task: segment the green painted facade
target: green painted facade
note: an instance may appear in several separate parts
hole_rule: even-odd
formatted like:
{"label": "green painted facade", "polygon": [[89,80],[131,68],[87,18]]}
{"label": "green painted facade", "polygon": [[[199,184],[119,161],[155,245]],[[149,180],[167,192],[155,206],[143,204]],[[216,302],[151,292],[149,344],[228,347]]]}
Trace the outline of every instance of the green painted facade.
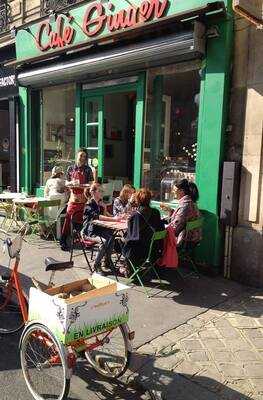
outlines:
{"label": "green painted facade", "polygon": [[[197,168],[197,183],[200,193],[199,207],[202,211],[205,218],[203,241],[199,251],[199,259],[216,267],[220,266],[222,253],[222,241],[218,221],[221,173],[224,156],[224,144],[226,121],[227,117],[233,34],[233,23],[231,13],[217,21],[213,20],[213,25],[217,25],[220,35],[216,38],[208,39],[206,57],[203,64],[201,84],[198,135]],[[100,102],[100,114],[98,122],[99,134],[98,154],[99,162],[99,175],[103,176],[104,147],[103,142],[103,96],[107,93],[120,92],[127,89],[136,91],[137,96],[136,111],[136,128],[134,174],[134,185],[140,188],[142,169],[143,141],[146,98],[147,71],[139,74],[138,83],[88,91],[82,91],[80,83],[76,88],[76,106],[75,110],[76,132],[75,147],[87,146],[87,132],[83,127],[87,125],[86,103],[95,98]],[[37,143],[34,139],[35,135],[41,136],[41,110],[38,114],[39,124],[34,121],[32,128],[32,112],[38,101],[36,97],[32,108],[32,94],[28,88],[20,88],[20,123],[21,167],[20,186],[29,192],[34,190],[36,180],[34,175]],[[156,81],[154,87],[154,124],[157,128],[154,142],[158,141],[160,130],[160,120],[162,92],[162,80],[161,76]],[[205,5],[208,1],[194,0],[171,1],[168,14],[172,15]],[[32,40],[25,43],[25,38],[28,32],[20,31],[17,37],[17,50],[19,58],[29,58],[36,54]],[[70,10],[71,15],[82,15],[86,5]],[[116,9],[127,8],[127,2],[123,0],[114,2]],[[132,4],[140,4],[139,0],[134,0]],[[231,1],[226,2],[229,6],[231,11]],[[30,29],[35,30],[35,24]],[[24,39],[24,46],[21,45]],[[78,40],[83,40],[82,36]],[[39,99],[39,109],[41,104]]]}
{"label": "green painted facade", "polygon": [[[28,27],[28,30],[18,30],[16,40],[16,52],[18,61],[39,56],[45,54],[49,54],[54,52],[58,49],[50,49],[43,52],[36,47],[36,38],[41,21],[38,21]],[[90,4],[95,3],[93,0],[70,10],[70,14],[74,19],[70,22],[65,22],[65,26],[68,25],[73,28],[75,32],[73,42],[69,45],[67,47],[83,44],[87,44],[92,40],[103,38],[113,34],[117,34],[124,31],[124,29],[110,33],[105,23],[100,32],[95,36],[90,37],[86,35],[82,28],[83,24],[83,19],[86,11]],[[200,8],[209,2],[205,0],[159,0],[164,3],[167,2],[166,10],[162,18],[168,18],[185,13],[190,10]],[[135,7],[139,7],[143,1],[139,0],[132,0],[132,2],[128,2],[127,0],[112,0],[113,7],[112,11],[108,11],[107,3],[105,3],[105,11],[107,16],[112,15],[122,10],[127,10],[132,5]],[[149,22],[145,22],[144,25],[151,24],[158,24],[158,19],[153,17]],[[56,22],[50,22],[52,30],[56,31]],[[47,35],[43,35],[44,43],[47,43]],[[93,16],[94,18],[99,15],[95,12]],[[213,3],[217,0],[210,0],[209,3]],[[154,4],[157,0],[151,0]],[[227,0],[221,2],[227,4]],[[41,20],[47,20],[47,18],[45,18]],[[64,21],[68,21],[66,17]],[[139,27],[142,24],[138,24]]]}

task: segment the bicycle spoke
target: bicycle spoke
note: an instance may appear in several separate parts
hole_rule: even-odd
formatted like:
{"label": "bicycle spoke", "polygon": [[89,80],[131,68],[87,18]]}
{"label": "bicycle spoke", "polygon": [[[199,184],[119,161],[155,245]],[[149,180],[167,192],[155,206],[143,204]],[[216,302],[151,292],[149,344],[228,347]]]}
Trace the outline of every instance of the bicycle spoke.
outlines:
{"label": "bicycle spoke", "polygon": [[56,340],[50,332],[44,327],[39,328],[39,324],[35,324],[27,330],[22,339],[21,362],[22,368],[28,387],[33,395],[33,397],[39,399],[58,400],[62,400],[65,392],[69,388],[69,383],[66,379],[65,366],[65,360],[63,363],[63,354],[61,348]]}

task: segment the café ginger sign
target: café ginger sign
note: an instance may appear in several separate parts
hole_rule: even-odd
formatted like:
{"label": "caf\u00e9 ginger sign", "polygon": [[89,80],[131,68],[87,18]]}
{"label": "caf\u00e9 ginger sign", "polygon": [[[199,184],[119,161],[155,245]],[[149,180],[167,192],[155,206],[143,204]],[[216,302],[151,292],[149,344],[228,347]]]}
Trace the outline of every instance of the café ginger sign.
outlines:
{"label": "caf\u00e9 ginger sign", "polygon": [[[17,61],[26,60],[47,54],[59,51],[68,51],[77,47],[85,46],[90,43],[105,39],[106,41],[121,33],[151,24],[158,24],[158,21],[170,20],[178,14],[181,15],[189,11],[190,2],[192,10],[207,6],[207,0],[134,0],[130,1],[124,0],[111,0],[107,1],[98,0],[82,3],[77,7],[67,8],[65,11],[57,12],[48,15],[43,19],[28,26],[23,26],[17,29],[16,40]],[[210,0],[209,4],[218,3],[216,0]]]}
{"label": "caf\u00e9 ginger sign", "polygon": [[[169,6],[169,0],[146,0],[141,2],[140,6],[136,7],[132,7],[115,12],[113,3],[103,4],[99,2],[93,3],[88,6],[84,15],[81,28],[87,37],[91,38],[96,36],[105,29],[110,33],[123,30],[129,28],[135,27],[154,19],[158,20],[164,16]],[[68,45],[73,44],[76,33],[74,26],[74,17],[70,15],[68,16],[59,15],[56,20],[56,24],[53,29],[48,19],[39,25],[35,40],[37,48],[41,51],[46,51],[50,49],[62,48]],[[106,11],[111,12],[109,15]]]}

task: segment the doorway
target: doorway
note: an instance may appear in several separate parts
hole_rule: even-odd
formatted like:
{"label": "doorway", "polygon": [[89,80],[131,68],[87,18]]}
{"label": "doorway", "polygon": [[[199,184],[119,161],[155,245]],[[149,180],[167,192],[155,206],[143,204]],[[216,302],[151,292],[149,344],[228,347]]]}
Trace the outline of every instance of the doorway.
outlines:
{"label": "doorway", "polygon": [[1,120],[0,127],[0,190],[8,188],[10,184],[10,138],[9,134],[10,130],[9,123],[9,104],[8,100],[0,100],[0,122]]}
{"label": "doorway", "polygon": [[86,90],[83,92],[84,102],[84,142],[88,152],[89,162],[92,167],[97,169],[98,178],[104,182],[111,181],[118,182],[120,187],[126,183],[135,184],[137,178],[138,182],[140,178],[137,168],[141,167],[135,163],[135,156],[138,152],[136,148],[141,141],[143,126],[143,103],[144,99],[138,96],[137,82],[135,83],[99,88],[96,90]]}
{"label": "doorway", "polygon": [[124,183],[133,183],[135,140],[135,118],[136,92],[126,92],[122,93],[109,94],[104,97],[104,122],[105,136],[104,144],[105,148],[104,153],[104,178],[109,179],[120,180]]}

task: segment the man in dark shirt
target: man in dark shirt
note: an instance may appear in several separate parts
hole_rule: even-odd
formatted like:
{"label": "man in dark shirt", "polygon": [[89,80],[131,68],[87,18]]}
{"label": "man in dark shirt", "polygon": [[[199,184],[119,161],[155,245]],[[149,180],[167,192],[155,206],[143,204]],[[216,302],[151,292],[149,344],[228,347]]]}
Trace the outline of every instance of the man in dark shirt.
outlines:
{"label": "man in dark shirt", "polygon": [[72,187],[70,189],[71,192],[67,208],[66,218],[63,226],[62,235],[60,240],[61,250],[68,250],[67,242],[67,238],[70,231],[70,222],[73,215],[76,214],[76,219],[78,219],[80,223],[82,223],[83,213],[86,200],[84,192],[85,188],[78,186],[81,185],[91,183],[94,179],[92,170],[87,164],[87,153],[85,149],[81,149],[77,152],[76,163],[74,166],[69,166],[66,174],[67,184],[72,184]]}

